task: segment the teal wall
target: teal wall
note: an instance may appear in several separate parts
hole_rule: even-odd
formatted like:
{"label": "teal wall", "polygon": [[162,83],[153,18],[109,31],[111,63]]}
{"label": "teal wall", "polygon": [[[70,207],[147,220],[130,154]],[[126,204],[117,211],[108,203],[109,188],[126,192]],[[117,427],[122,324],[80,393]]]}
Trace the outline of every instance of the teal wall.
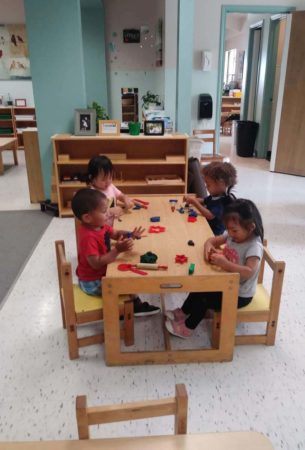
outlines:
{"label": "teal wall", "polygon": [[178,9],[178,38],[177,61],[177,100],[176,127],[177,131],[182,132],[190,133],[191,129],[191,108],[192,86],[193,62],[193,39],[194,17],[194,0],[179,0]]}
{"label": "teal wall", "polygon": [[85,1],[82,1],[81,6],[81,14],[84,58],[84,66],[86,89],[87,104],[91,104],[95,100],[108,110],[107,80],[107,76],[105,58],[105,53],[104,6],[102,0],[96,0],[95,2],[89,3]]}
{"label": "teal wall", "polygon": [[24,0],[27,31],[28,36],[33,88],[39,133],[39,141],[45,192],[47,199],[50,195],[52,156],[51,136],[56,133],[62,133],[73,132],[74,126],[74,109],[87,107],[84,70],[81,21],[80,0]]}

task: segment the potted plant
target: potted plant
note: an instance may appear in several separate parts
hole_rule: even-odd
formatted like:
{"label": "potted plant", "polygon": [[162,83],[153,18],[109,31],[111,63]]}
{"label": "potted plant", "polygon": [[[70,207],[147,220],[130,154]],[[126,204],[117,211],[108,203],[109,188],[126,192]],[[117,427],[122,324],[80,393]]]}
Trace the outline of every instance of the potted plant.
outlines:
{"label": "potted plant", "polygon": [[96,102],[93,102],[91,106],[89,105],[88,104],[88,108],[95,109],[96,111],[96,130],[98,133],[99,120],[109,120],[109,116],[107,113],[105,108]]}
{"label": "potted plant", "polygon": [[148,91],[141,97],[142,101],[142,108],[147,109],[160,109],[161,103],[160,98],[158,94],[155,94],[150,91]]}

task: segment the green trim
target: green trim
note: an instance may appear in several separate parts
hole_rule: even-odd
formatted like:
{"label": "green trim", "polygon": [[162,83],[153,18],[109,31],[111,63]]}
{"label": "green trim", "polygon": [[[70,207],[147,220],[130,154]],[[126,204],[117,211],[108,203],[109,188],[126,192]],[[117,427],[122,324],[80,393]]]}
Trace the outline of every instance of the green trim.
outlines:
{"label": "green trim", "polygon": [[263,125],[261,128],[260,138],[258,144],[258,149],[261,149],[261,154],[258,153],[258,156],[265,157],[269,149],[270,122],[272,111],[272,104],[270,100],[273,96],[274,85],[275,79],[275,69],[277,54],[277,46],[279,35],[279,20],[270,20],[270,27],[268,44],[267,53],[267,62],[265,76],[266,82],[265,82],[263,98],[261,121]]}
{"label": "green trim", "polygon": [[218,64],[218,79],[217,83],[216,104],[215,126],[216,134],[216,149],[220,148],[219,147],[219,138],[220,122],[221,106],[222,90],[224,67],[224,58],[225,36],[226,17],[228,13],[243,13],[266,14],[283,14],[295,11],[296,7],[282,6],[270,6],[258,5],[254,6],[248,5],[222,5],[221,10],[220,35],[219,51]]}

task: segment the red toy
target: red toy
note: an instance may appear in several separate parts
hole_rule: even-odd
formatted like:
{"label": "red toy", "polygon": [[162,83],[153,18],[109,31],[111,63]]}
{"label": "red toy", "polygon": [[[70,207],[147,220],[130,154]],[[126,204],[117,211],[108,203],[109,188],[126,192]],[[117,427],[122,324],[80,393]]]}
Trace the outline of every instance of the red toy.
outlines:
{"label": "red toy", "polygon": [[131,271],[140,275],[147,275],[148,273],[144,271],[140,270],[136,268],[136,265],[122,263],[118,265],[118,270],[123,271]]}
{"label": "red toy", "polygon": [[133,201],[135,204],[136,205],[140,206],[141,208],[148,209],[149,202],[143,200],[137,199],[133,199]]}
{"label": "red toy", "polygon": [[157,233],[155,234],[159,233],[164,232],[166,228],[162,226],[150,226],[148,232],[151,233]]}
{"label": "red toy", "polygon": [[192,216],[188,216],[188,222],[192,222],[193,223],[197,221],[197,218]]}
{"label": "red toy", "polygon": [[184,264],[185,263],[188,261],[188,257],[187,257],[183,254],[179,254],[181,255],[176,255],[175,260],[176,263]]}

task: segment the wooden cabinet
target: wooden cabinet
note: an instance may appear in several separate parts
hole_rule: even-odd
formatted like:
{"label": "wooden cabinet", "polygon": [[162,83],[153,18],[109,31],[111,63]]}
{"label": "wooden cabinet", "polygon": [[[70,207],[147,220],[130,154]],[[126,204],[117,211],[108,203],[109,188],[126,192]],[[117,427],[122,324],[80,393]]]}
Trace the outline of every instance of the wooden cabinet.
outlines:
{"label": "wooden cabinet", "polygon": [[18,140],[18,148],[24,148],[23,136],[23,132],[27,129],[36,127],[35,107],[13,107],[15,124],[16,132],[16,136]]}
{"label": "wooden cabinet", "polygon": [[35,107],[0,107],[0,136],[5,137],[16,137],[18,141],[18,148],[24,148],[22,132],[26,129],[36,127]]}
{"label": "wooden cabinet", "polygon": [[127,94],[122,94],[122,121],[125,122],[131,122],[129,121],[137,122],[138,120],[138,97],[137,93],[125,93]]}
{"label": "wooden cabinet", "polygon": [[93,156],[105,154],[111,159],[114,166],[114,184],[124,193],[131,196],[145,194],[182,194],[186,192],[187,184],[187,134],[177,134],[161,136],[132,136],[125,134],[118,136],[98,136],[86,137],[61,134],[52,137],[54,153],[55,175],[60,216],[72,216],[70,205],[71,199],[77,190],[86,186],[85,179],[88,162]]}
{"label": "wooden cabinet", "polygon": [[240,114],[241,98],[241,97],[222,96],[221,115],[221,130],[222,134],[231,134],[231,129],[232,123],[225,120],[231,115],[234,114]]}
{"label": "wooden cabinet", "polygon": [[16,133],[13,109],[12,107],[0,107],[0,137],[15,137]]}

